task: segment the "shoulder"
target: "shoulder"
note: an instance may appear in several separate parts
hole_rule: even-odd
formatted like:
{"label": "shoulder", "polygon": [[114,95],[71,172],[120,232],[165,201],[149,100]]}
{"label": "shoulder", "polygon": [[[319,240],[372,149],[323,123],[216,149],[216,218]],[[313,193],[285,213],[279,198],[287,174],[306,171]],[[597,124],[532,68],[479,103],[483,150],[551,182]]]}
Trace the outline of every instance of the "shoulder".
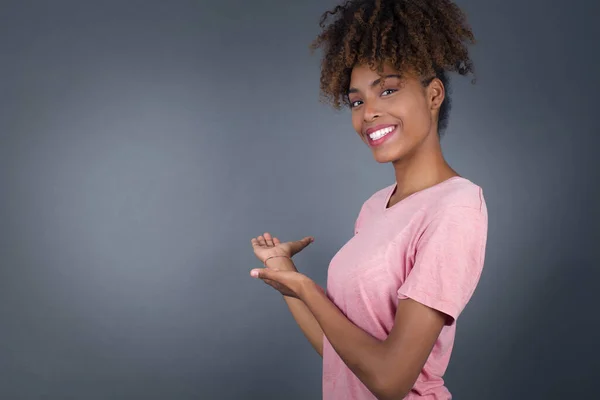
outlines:
{"label": "shoulder", "polygon": [[363,202],[360,208],[360,213],[366,213],[368,214],[377,210],[383,206],[394,188],[395,188],[395,183],[384,187],[378,190],[367,198]]}
{"label": "shoulder", "polygon": [[432,216],[442,214],[446,212],[452,212],[452,210],[463,208],[472,210],[472,214],[480,214],[487,217],[487,209],[484,195],[482,187],[463,177],[457,176],[437,186],[422,204],[425,212]]}
{"label": "shoulder", "polygon": [[375,215],[385,202],[388,196],[394,188],[396,184],[392,184],[378,190],[364,201],[363,202],[359,210],[355,223],[355,235],[363,223],[363,221],[370,219],[372,215]]}
{"label": "shoulder", "polygon": [[395,183],[384,187],[378,190],[367,198],[363,203],[363,208],[368,207],[375,204],[383,204],[387,199],[387,198],[395,187]]}
{"label": "shoulder", "polygon": [[460,247],[457,242],[462,246],[470,243],[476,247],[481,247],[481,243],[485,243],[488,226],[488,217],[486,204],[482,188],[469,180],[461,177],[456,177],[450,181],[438,186],[421,204],[421,215],[419,227],[419,240],[427,241],[434,238],[436,242],[446,241],[454,246]]}
{"label": "shoulder", "polygon": [[480,232],[482,236],[486,236],[488,220],[487,209],[482,187],[463,177],[457,176],[428,189],[424,195],[415,200],[415,212],[412,220],[418,237],[426,236],[432,234],[441,235],[439,238],[453,236],[457,237],[467,233],[472,237],[474,232]]}

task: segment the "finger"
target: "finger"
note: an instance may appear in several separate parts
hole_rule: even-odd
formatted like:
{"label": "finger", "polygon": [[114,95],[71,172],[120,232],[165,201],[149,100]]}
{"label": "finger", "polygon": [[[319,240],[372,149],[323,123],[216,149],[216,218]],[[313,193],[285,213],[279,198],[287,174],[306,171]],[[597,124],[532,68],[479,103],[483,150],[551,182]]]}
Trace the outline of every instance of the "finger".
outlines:
{"label": "finger", "polygon": [[262,278],[264,279],[261,279],[264,283],[272,287],[277,290],[279,290],[280,286],[278,282],[266,278]]}
{"label": "finger", "polygon": [[257,237],[257,240],[260,246],[266,246],[266,242],[264,237],[261,235]]}
{"label": "finger", "polygon": [[267,279],[263,279],[263,282],[267,285],[278,291],[280,293],[287,296],[294,295],[296,294],[291,293],[289,289],[277,282],[272,280]]}
{"label": "finger", "polygon": [[252,238],[251,240],[251,244],[253,248],[258,247],[259,247],[259,243],[257,239],[258,238]]}
{"label": "finger", "polygon": [[273,241],[274,245],[278,245],[282,243],[280,241],[277,237],[273,237]]}
{"label": "finger", "polygon": [[264,235],[266,242],[269,247],[273,247],[274,245],[272,238],[272,237],[269,232],[265,232]]}

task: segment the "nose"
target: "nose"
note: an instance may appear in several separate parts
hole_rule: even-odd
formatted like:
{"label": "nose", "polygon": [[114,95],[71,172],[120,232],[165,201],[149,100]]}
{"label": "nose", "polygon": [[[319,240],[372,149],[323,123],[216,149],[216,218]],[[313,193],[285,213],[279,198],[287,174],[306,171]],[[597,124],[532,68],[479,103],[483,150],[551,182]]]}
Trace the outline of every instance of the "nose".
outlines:
{"label": "nose", "polygon": [[363,117],[365,122],[371,122],[378,118],[380,116],[380,112],[372,101],[365,101],[364,104],[364,112]]}

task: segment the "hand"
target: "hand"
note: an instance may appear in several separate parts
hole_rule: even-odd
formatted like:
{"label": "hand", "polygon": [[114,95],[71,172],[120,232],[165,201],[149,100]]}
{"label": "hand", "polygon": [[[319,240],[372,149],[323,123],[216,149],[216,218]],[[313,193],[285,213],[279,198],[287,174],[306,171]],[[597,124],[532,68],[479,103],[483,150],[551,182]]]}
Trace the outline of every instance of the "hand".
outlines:
{"label": "hand", "polygon": [[251,241],[254,252],[257,257],[263,264],[267,258],[274,256],[282,256],[290,258],[302,250],[307,246],[314,241],[314,237],[306,237],[297,241],[281,243],[279,239],[272,236],[267,232],[262,235],[252,239]]}
{"label": "hand", "polygon": [[259,268],[251,270],[250,275],[255,278],[260,279],[281,293],[282,295],[299,299],[301,300],[308,286],[315,283],[310,278],[296,271],[288,271],[269,268]]}

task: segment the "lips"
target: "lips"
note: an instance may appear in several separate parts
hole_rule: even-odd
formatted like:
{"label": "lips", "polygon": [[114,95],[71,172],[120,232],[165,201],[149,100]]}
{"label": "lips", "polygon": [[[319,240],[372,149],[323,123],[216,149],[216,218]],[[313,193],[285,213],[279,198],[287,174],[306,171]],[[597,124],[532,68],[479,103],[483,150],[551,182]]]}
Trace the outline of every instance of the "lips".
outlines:
{"label": "lips", "polygon": [[365,131],[365,136],[369,146],[373,147],[377,147],[381,145],[387,141],[390,137],[394,136],[397,130],[398,125],[388,124],[381,124],[374,127],[370,128]]}

